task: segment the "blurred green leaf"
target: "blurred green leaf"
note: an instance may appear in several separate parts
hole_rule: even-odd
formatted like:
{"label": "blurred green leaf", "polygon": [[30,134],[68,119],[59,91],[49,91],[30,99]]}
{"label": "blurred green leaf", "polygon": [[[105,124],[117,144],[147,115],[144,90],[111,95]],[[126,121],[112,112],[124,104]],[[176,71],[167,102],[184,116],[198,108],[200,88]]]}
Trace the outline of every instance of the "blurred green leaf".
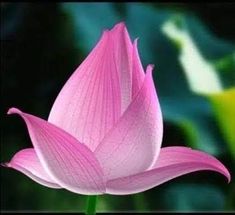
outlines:
{"label": "blurred green leaf", "polygon": [[[215,67],[220,71],[220,70],[224,72],[231,72],[232,69],[234,72],[235,64],[235,52],[233,52],[233,53],[226,56],[214,62]],[[235,74],[234,77],[232,78],[235,78]],[[233,84],[235,83],[234,81]]]}
{"label": "blurred green leaf", "polygon": [[179,24],[175,21],[175,17],[169,20],[163,25],[163,31],[166,36],[177,44],[180,44],[179,49],[180,53],[178,59],[181,64],[186,76],[189,86],[193,92],[200,94],[214,93],[222,91],[222,84],[219,78],[218,74],[212,64],[211,64],[203,57],[192,39],[192,38],[187,29],[187,25],[182,26],[184,22],[183,16],[180,27],[178,26]]}
{"label": "blurred green leaf", "polygon": [[97,212],[106,212],[111,210],[112,208],[113,207],[109,204],[107,202],[104,197],[105,196],[98,196],[97,207]]}
{"label": "blurred green leaf", "polygon": [[220,93],[212,94],[208,96],[213,107],[214,112],[222,131],[230,150],[229,150],[233,156],[233,159],[235,159],[235,87],[228,89]]}
{"label": "blurred green leaf", "polygon": [[171,211],[206,211],[221,211],[224,209],[225,203],[225,197],[222,191],[215,186],[210,185],[208,184],[204,185],[200,184],[201,185],[195,184],[187,184],[183,183],[185,184],[179,184],[172,186],[168,187],[170,188],[163,194],[164,201],[165,199],[166,207]]}
{"label": "blurred green leaf", "polygon": [[140,193],[136,194],[132,195],[132,196],[134,203],[135,209],[138,211],[144,211],[148,210],[148,206],[147,202],[148,202],[146,198],[145,193]]}
{"label": "blurred green leaf", "polygon": [[230,54],[226,55],[221,58],[217,59],[213,61],[212,62],[215,67],[221,74],[221,79],[223,79],[224,84],[225,88],[228,88],[235,85],[235,49],[234,52]]}

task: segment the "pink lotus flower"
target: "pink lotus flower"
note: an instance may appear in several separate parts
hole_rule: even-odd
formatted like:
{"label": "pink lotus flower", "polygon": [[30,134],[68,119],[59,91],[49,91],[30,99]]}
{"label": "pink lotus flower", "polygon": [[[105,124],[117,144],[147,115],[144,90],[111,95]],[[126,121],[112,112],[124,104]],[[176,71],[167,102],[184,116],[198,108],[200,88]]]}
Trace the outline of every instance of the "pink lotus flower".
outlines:
{"label": "pink lotus flower", "polygon": [[137,40],[132,44],[124,23],[119,23],[111,30],[104,31],[100,41],[85,60],[76,70],[61,90],[51,110],[48,121],[13,108],[9,109],[8,114],[17,114],[21,116],[26,124],[34,147],[18,151],[6,166],[18,170],[42,185],[53,188],[63,188],[76,193],[90,195],[106,193],[120,195],[138,193],[154,187],[181,175],[200,170],[209,170],[216,171],[224,175],[230,180],[230,174],[223,164],[213,157],[205,153],[185,147],[169,147],[161,148],[163,132],[163,125],[162,114],[152,78],[153,65],[149,65],[144,73],[139,57],[137,47]]}

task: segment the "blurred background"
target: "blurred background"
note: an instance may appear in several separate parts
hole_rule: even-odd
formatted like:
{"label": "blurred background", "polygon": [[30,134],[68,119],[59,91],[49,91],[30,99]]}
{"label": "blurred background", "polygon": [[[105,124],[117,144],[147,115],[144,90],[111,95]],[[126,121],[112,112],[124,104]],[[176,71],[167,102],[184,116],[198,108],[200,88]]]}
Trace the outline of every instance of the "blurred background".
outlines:
{"label": "blurred background", "polygon": [[[112,28],[115,24],[121,21],[125,21],[132,40],[139,37],[138,46],[144,68],[150,63],[155,65],[154,79],[163,113],[164,121],[164,137],[162,146],[171,146],[176,145],[187,146],[207,152],[217,157],[230,171],[233,180],[229,185],[224,177],[214,172],[204,171],[192,173],[175,179],[145,192],[134,195],[122,196],[103,195],[99,197],[97,212],[146,211],[235,211],[235,205],[235,55],[235,4],[229,3],[110,3],[2,3],[1,3],[1,142],[0,158],[1,162],[9,161],[18,150],[32,146],[23,121],[16,117],[6,117],[6,111],[13,106],[46,119],[53,103],[62,86],[87,55],[100,37],[103,30]],[[84,210],[87,197],[62,190],[55,190],[41,186],[22,174],[14,170],[1,167],[1,211],[49,211],[80,212]]]}

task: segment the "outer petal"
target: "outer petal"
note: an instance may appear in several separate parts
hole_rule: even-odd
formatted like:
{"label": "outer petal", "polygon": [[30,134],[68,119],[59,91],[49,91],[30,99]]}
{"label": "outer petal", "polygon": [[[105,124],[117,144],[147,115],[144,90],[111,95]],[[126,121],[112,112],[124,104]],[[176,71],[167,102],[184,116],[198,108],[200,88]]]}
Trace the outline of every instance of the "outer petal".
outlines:
{"label": "outer petal", "polygon": [[57,98],[51,110],[48,121],[64,129],[89,147],[91,150],[95,149],[106,133],[110,130],[120,117],[122,112],[125,110],[131,101],[131,69],[132,45],[124,24],[120,23],[114,27],[111,31],[105,31],[101,39],[97,45],[81,65],[76,70],[64,86]]}
{"label": "outer petal", "polygon": [[145,75],[140,59],[137,46],[137,38],[134,42],[133,47],[133,62],[132,79],[132,99],[137,94],[143,83]]}
{"label": "outer petal", "polygon": [[118,119],[121,113],[121,99],[118,72],[115,63],[114,52],[112,40],[110,33],[111,32],[105,31],[101,39],[97,45],[81,65],[76,70],[64,86],[58,96],[51,110],[48,121],[64,129],[90,148],[92,150],[96,147],[99,142]]}
{"label": "outer petal", "polygon": [[42,166],[38,158],[34,149],[32,148],[27,148],[29,149],[24,149],[16,153],[13,157],[10,162],[5,164],[5,166],[15,169],[23,173],[38,183],[51,188],[61,188],[47,173]]}
{"label": "outer petal", "polygon": [[100,162],[103,168],[105,176],[110,179],[140,172],[145,170],[156,160],[160,147],[162,139],[163,124],[162,123],[162,116],[152,77],[152,67],[148,66],[147,73],[141,89],[126,111],[112,130],[107,135],[100,144],[95,151],[96,156]]}
{"label": "outer petal", "polygon": [[31,139],[40,162],[45,170],[55,182],[64,188],[73,192],[83,194],[100,194],[105,192],[105,185],[102,170],[97,160],[92,152],[85,145],[80,143],[73,137],[63,130],[44,120],[29,114],[24,113],[14,108],[11,108],[8,113],[18,113],[26,122]]}
{"label": "outer petal", "polygon": [[210,170],[218,172],[224,175],[228,178],[228,181],[230,181],[230,175],[228,171],[221,162],[212,156],[200,151],[193,150],[189,148],[183,147],[165,147],[167,148],[162,148],[158,159],[153,169],[137,174],[121,178],[114,179],[107,182],[107,193],[119,195],[123,195],[136,193],[145,191],[161,184],[172,179],[185,174],[196,171],[205,170]]}

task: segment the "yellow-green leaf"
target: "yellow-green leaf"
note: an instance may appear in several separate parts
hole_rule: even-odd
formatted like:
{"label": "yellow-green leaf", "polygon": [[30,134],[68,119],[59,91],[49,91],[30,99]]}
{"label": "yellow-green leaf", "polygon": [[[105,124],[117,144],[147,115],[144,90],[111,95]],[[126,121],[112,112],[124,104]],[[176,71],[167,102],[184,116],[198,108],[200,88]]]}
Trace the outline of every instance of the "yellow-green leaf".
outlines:
{"label": "yellow-green leaf", "polygon": [[213,107],[215,115],[218,121],[222,131],[225,139],[229,145],[231,153],[232,153],[234,160],[235,158],[235,87],[229,89],[222,91],[224,92],[212,94],[208,96]]}

